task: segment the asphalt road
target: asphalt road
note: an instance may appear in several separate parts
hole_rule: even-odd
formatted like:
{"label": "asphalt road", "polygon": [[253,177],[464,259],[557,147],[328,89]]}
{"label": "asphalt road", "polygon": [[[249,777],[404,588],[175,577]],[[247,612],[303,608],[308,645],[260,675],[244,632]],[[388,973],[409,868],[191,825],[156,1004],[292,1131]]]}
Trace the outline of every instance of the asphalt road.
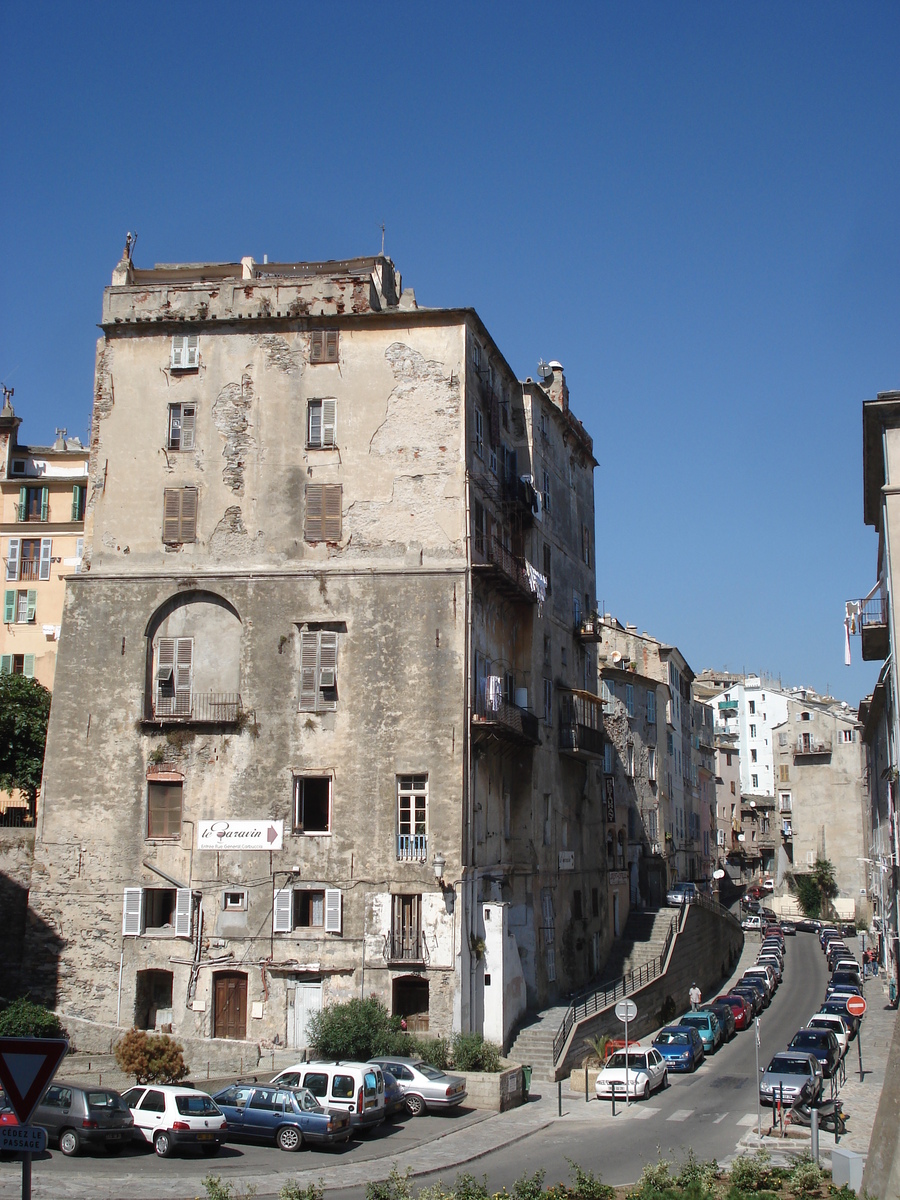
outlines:
{"label": "asphalt road", "polygon": [[[512,1144],[488,1153],[460,1169],[479,1177],[486,1175],[491,1193],[510,1186],[522,1174],[545,1170],[547,1184],[568,1179],[571,1160],[600,1174],[606,1184],[633,1183],[644,1164],[660,1155],[681,1162],[690,1147],[698,1158],[722,1160],[733,1154],[741,1136],[756,1125],[756,1046],[752,1030],[739,1033],[692,1075],[672,1076],[669,1088],[625,1109],[619,1101],[614,1118],[609,1103],[564,1096],[564,1117]],[[337,1151],[306,1149],[294,1157],[267,1146],[229,1143],[214,1160],[188,1154],[161,1161],[148,1149],[130,1148],[114,1158],[98,1153],[67,1159],[53,1149],[34,1164],[35,1182],[40,1178],[42,1195],[72,1198],[147,1194],[150,1178],[160,1177],[160,1195],[191,1197],[203,1195],[202,1178],[211,1173],[242,1188],[242,1180],[277,1170],[320,1171],[326,1186],[331,1169],[339,1164],[381,1160],[371,1177],[382,1178],[390,1158],[450,1132],[482,1124],[490,1114],[462,1109],[453,1113],[392,1122]],[[781,1049],[819,1006],[828,973],[815,934],[800,934],[787,940],[784,981],[761,1019],[759,1065],[764,1068],[773,1053]],[[19,1196],[20,1164],[0,1162],[0,1197]],[[360,1200],[364,1187],[329,1191],[329,1200]],[[438,1177],[416,1177],[417,1186],[432,1182]],[[756,956],[752,941],[745,949],[745,958]],[[770,1110],[762,1109],[763,1127],[771,1120]],[[457,1172],[441,1172],[446,1182],[451,1182]]]}

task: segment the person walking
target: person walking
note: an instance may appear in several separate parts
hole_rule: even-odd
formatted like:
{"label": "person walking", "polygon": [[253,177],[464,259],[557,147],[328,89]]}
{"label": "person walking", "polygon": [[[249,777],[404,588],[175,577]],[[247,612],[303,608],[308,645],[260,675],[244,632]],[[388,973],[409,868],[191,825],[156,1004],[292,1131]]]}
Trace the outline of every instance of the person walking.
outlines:
{"label": "person walking", "polygon": [[689,997],[692,1011],[698,1011],[701,1000],[701,992],[695,981],[692,986],[689,992]]}

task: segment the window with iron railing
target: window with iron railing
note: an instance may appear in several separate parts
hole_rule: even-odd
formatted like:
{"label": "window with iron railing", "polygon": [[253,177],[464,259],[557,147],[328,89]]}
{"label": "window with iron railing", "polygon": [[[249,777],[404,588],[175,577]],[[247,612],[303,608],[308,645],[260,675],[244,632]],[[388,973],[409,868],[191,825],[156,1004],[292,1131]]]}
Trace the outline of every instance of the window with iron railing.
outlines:
{"label": "window with iron railing", "polygon": [[397,841],[397,858],[402,861],[425,861],[427,857],[427,839],[426,826],[427,812],[428,778],[427,774],[417,775],[399,776],[397,780],[398,814]]}

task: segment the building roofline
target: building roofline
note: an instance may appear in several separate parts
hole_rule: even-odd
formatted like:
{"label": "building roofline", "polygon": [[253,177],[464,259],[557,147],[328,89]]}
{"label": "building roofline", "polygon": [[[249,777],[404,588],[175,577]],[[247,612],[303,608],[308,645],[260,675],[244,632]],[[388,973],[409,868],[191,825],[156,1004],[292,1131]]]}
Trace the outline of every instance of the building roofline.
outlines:
{"label": "building roofline", "polygon": [[883,429],[900,427],[900,391],[885,391],[877,394],[876,399],[863,401],[863,463],[864,523],[879,529],[881,518],[881,492],[886,480],[882,439]]}

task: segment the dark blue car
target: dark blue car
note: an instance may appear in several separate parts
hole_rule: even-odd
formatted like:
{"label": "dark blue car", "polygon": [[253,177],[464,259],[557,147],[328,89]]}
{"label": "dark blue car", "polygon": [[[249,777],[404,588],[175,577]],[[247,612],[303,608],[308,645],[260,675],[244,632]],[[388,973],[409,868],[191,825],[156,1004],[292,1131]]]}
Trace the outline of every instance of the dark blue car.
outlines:
{"label": "dark blue car", "polygon": [[229,1134],[276,1144],[281,1150],[296,1151],[305,1143],[331,1145],[348,1140],[352,1132],[348,1114],[329,1112],[320,1106],[316,1098],[308,1089],[237,1084],[223,1090],[213,1097],[226,1117]]}
{"label": "dark blue car", "polygon": [[706,1057],[702,1040],[696,1028],[688,1025],[676,1025],[663,1028],[653,1040],[653,1045],[665,1060],[669,1070],[693,1072]]}

